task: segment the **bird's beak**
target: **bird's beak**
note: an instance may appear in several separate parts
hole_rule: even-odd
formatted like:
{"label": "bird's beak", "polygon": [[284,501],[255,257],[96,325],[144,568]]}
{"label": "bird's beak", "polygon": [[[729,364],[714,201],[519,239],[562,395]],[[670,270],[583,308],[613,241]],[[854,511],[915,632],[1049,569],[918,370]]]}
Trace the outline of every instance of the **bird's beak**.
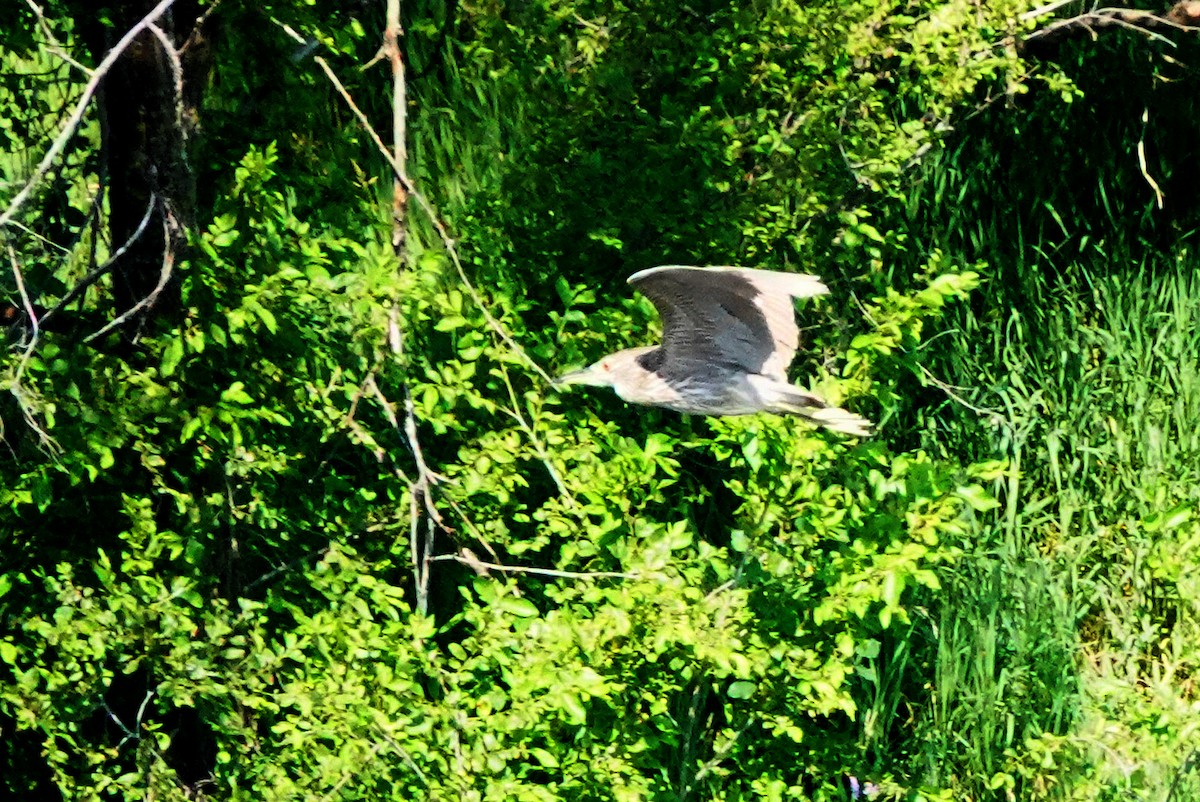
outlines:
{"label": "bird's beak", "polygon": [[555,379],[552,386],[558,388],[573,385],[603,386],[607,383],[594,366],[567,372]]}

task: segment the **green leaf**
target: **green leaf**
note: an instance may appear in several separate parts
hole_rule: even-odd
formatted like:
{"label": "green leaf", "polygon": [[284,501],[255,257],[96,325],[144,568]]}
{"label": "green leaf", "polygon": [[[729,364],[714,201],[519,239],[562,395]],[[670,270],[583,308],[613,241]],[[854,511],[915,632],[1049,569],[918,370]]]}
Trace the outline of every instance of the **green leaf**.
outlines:
{"label": "green leaf", "polygon": [[244,391],[245,384],[239,381],[234,383],[221,394],[221,398],[222,402],[245,406],[252,404],[254,400],[249,394]]}
{"label": "green leaf", "polygon": [[170,376],[174,374],[184,354],[184,345],[183,338],[179,336],[174,336],[169,339],[163,353],[160,365],[160,374],[163,376]]}
{"label": "green leaf", "polygon": [[519,597],[509,596],[505,596],[500,601],[500,609],[510,614],[522,617],[534,617],[539,615],[539,611],[535,605],[527,599]]}
{"label": "green leaf", "polygon": [[978,512],[985,512],[995,509],[1000,506],[999,502],[990,494],[980,486],[973,484],[957,488],[956,495],[966,501],[971,508]]}

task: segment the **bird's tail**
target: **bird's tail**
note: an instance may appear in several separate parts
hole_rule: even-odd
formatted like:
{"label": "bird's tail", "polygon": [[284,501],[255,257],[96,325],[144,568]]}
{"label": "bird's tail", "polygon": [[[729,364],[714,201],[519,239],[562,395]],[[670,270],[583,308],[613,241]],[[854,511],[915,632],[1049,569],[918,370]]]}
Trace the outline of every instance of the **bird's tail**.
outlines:
{"label": "bird's tail", "polygon": [[757,383],[759,392],[766,397],[768,408],[772,411],[800,416],[820,426],[836,432],[862,437],[870,436],[874,425],[869,420],[842,408],[829,406],[822,398],[785,383],[773,381],[769,383]]}
{"label": "bird's tail", "polygon": [[795,414],[832,431],[862,437],[867,437],[872,433],[873,425],[869,420],[847,410],[837,407],[811,408],[803,408],[799,407],[788,411]]}

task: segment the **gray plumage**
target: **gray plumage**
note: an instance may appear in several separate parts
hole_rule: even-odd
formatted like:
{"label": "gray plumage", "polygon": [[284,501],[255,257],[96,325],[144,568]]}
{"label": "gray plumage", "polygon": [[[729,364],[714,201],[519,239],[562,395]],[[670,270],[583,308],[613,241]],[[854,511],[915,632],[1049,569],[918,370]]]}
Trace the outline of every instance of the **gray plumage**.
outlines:
{"label": "gray plumage", "polygon": [[860,416],[827,404],[822,398],[788,383],[786,371],[800,343],[792,299],[826,294],[829,290],[815,276],[733,267],[661,266],[634,274],[628,281],[652,301],[663,319],[662,345],[623,350],[610,355],[587,368],[560,377],[555,385],[584,384],[610,387],[627,402],[664,407],[686,413],[718,416],[748,414],[761,411],[795,414],[835,431],[866,437],[872,425]]}

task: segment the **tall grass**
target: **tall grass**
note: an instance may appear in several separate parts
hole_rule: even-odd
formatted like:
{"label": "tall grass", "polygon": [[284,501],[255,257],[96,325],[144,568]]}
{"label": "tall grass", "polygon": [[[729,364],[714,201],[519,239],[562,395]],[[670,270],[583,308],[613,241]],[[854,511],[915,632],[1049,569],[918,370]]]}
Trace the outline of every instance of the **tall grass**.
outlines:
{"label": "tall grass", "polygon": [[[1063,65],[1077,76],[1089,102],[1051,109],[1035,96],[967,127],[930,168],[893,224],[923,246],[897,256],[891,283],[901,283],[935,246],[963,264],[985,263],[985,284],[970,303],[952,312],[924,364],[954,396],[930,386],[910,418],[928,450],[965,460],[1004,458],[1009,471],[994,489],[1002,505],[956,564],[943,571],[943,591],[930,600],[928,645],[915,635],[905,645],[907,680],[880,679],[895,695],[874,704],[872,715],[894,713],[893,744],[866,746],[903,757],[928,786],[970,800],[1200,800],[1200,435],[1200,254],[1196,253],[1197,208],[1191,146],[1200,137],[1194,77],[1163,83],[1152,80],[1145,51],[1101,44]],[[1131,154],[1145,136],[1149,170],[1167,190],[1167,208],[1159,211]],[[1146,109],[1158,125],[1147,130],[1138,122]]]}
{"label": "tall grass", "polygon": [[412,118],[410,148],[414,177],[425,187],[436,192],[436,201],[449,211],[461,211],[469,207],[474,196],[495,189],[506,170],[506,162],[512,151],[520,147],[521,133],[526,127],[525,110],[518,93],[498,80],[487,80],[480,74],[486,67],[478,63],[464,65],[456,48],[445,44],[437,74],[417,83],[414,96],[419,113]]}
{"label": "tall grass", "polygon": [[993,418],[962,408],[951,414],[968,438],[987,439],[992,454],[1009,460],[1009,476],[995,488],[1003,503],[984,536],[949,573],[939,604],[935,666],[928,699],[917,725],[930,784],[956,788],[971,799],[1198,799],[1194,751],[1200,746],[1200,701],[1193,677],[1200,658],[1200,515],[1200,426],[1200,262],[1183,247],[1167,252],[1075,241],[1071,261],[1055,259],[1051,249],[1018,242],[1029,261],[1005,259],[983,302],[959,315],[937,367],[952,384],[974,388],[972,403],[998,411]]}

